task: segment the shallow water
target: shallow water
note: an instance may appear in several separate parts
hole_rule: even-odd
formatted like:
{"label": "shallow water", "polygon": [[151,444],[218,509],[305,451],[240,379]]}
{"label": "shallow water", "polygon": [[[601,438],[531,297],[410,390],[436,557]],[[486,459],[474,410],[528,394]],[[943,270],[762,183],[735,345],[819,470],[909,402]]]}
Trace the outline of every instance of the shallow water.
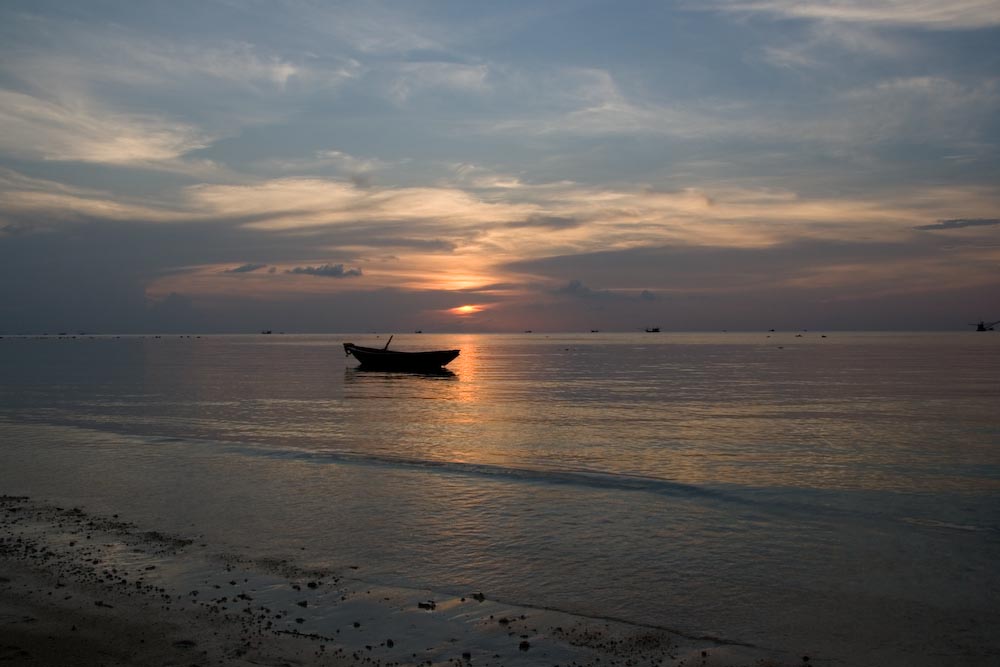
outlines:
{"label": "shallow water", "polygon": [[290,558],[309,566],[359,566],[358,574],[373,582],[452,592],[483,589],[498,600],[634,621],[856,664],[990,664],[999,658],[1000,523],[1000,335],[805,333],[739,334],[421,335],[394,339],[394,348],[462,348],[449,376],[362,373],[342,354],[341,341],[376,344],[375,336],[267,336],[12,338],[0,339],[0,482],[4,490],[79,504],[165,529],[202,534],[241,554]]}

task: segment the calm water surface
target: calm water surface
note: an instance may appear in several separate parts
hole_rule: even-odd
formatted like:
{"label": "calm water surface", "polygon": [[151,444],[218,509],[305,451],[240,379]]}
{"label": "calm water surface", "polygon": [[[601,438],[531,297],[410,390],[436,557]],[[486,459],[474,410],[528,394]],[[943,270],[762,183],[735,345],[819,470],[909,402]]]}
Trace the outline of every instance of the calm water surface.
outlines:
{"label": "calm water surface", "polygon": [[1000,334],[958,334],[793,333],[749,334],[417,335],[396,337],[393,348],[462,348],[448,375],[430,376],[361,372],[342,353],[341,343],[378,344],[374,336],[236,336],[0,339],[0,482],[4,491],[79,503],[173,530],[200,533],[239,553],[293,558],[308,565],[355,566],[371,581],[460,593],[482,589],[496,599],[615,618],[826,657],[847,664],[996,664],[1000,657],[1000,567]]}

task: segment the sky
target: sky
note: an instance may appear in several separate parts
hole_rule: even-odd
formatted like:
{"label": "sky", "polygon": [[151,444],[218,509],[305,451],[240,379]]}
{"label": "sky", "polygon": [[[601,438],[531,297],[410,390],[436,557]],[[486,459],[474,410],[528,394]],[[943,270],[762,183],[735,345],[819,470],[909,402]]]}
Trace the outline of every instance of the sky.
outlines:
{"label": "sky", "polygon": [[582,331],[828,329],[968,329],[969,322],[1000,319],[1000,2],[992,0],[747,0],[334,2],[314,0],[4,1],[0,6],[0,333],[145,332]]}

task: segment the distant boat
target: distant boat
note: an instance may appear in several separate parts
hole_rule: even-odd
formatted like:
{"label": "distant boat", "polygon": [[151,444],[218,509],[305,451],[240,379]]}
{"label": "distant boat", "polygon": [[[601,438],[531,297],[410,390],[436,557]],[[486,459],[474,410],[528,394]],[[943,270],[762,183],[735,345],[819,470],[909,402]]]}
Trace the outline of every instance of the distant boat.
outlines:
{"label": "distant boat", "polygon": [[430,371],[439,370],[460,355],[459,349],[409,352],[403,351],[388,350],[389,343],[392,339],[391,335],[384,348],[373,348],[354,345],[353,343],[343,343],[345,355],[353,355],[360,363],[360,368],[372,370],[399,371]]}
{"label": "distant boat", "polygon": [[972,324],[969,326],[976,326],[976,331],[980,332],[987,331],[993,331],[995,326],[1000,323],[1000,320],[992,322],[986,322],[981,320],[976,324]]}
{"label": "distant boat", "polygon": [[645,329],[645,332],[650,333],[659,333],[661,328],[657,327],[650,327]]}

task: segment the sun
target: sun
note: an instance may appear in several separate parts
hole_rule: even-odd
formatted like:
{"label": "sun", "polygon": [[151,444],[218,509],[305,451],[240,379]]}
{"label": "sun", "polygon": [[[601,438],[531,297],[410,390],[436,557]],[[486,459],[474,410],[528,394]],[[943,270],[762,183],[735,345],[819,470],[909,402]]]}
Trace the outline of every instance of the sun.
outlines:
{"label": "sun", "polygon": [[449,312],[461,316],[474,314],[482,311],[483,307],[479,305],[464,305],[449,309]]}

